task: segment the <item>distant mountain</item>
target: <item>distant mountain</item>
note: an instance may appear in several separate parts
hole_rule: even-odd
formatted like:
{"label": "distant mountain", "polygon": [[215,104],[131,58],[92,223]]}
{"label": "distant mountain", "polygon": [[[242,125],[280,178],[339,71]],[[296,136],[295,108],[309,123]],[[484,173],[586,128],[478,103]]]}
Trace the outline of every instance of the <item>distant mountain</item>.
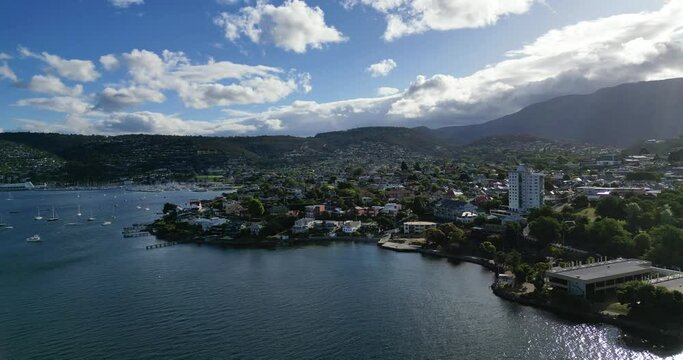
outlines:
{"label": "distant mountain", "polygon": [[627,147],[646,139],[655,138],[662,139],[676,137],[683,134],[683,78],[665,80],[624,84],[613,87],[601,89],[591,94],[562,96],[528,106],[517,112],[482,124],[441,128],[433,131],[437,136],[462,144],[469,143],[481,138],[492,136],[525,134],[555,140],[566,140],[583,143],[611,145]]}

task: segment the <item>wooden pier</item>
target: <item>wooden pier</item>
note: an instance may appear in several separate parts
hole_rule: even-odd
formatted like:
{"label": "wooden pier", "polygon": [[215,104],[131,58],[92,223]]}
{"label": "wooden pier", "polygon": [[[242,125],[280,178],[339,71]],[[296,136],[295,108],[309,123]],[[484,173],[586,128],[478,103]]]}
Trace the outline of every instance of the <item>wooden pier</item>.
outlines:
{"label": "wooden pier", "polygon": [[146,246],[145,249],[148,250],[160,248],[168,247],[180,244],[179,242],[163,242],[165,243],[160,243],[149,245]]}

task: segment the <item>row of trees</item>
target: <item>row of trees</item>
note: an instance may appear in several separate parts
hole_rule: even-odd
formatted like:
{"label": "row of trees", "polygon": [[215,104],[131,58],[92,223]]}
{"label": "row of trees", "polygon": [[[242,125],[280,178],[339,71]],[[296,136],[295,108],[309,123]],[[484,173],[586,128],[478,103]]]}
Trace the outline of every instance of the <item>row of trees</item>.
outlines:
{"label": "row of trees", "polygon": [[[683,223],[683,191],[666,191],[656,197],[646,196],[630,196],[623,198],[616,196],[608,196],[593,204],[597,219],[592,222],[587,218],[572,211],[556,212],[549,208],[538,209],[531,214],[530,232],[543,246],[566,238],[566,242],[577,247],[596,252],[602,255],[632,257],[642,257],[661,265],[683,267],[683,231],[680,227]],[[574,200],[574,205],[584,205],[585,200],[580,197]]]}
{"label": "row of trees", "polygon": [[630,307],[629,316],[635,319],[652,323],[659,325],[668,324],[676,324],[680,325],[683,321],[683,293],[676,291],[671,291],[663,287],[656,286],[643,282],[629,282],[619,287],[617,291],[617,297],[620,303],[626,304]]}

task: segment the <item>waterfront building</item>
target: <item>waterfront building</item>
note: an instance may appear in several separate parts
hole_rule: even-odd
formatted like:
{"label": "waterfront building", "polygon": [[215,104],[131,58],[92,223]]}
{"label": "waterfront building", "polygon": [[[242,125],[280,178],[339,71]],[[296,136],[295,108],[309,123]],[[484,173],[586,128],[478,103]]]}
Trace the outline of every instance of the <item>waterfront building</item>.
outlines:
{"label": "waterfront building", "polygon": [[0,191],[17,191],[28,190],[32,190],[36,187],[30,181],[26,181],[28,182],[18,183],[0,184]]}
{"label": "waterfront building", "polygon": [[535,208],[539,208],[543,205],[544,187],[544,174],[535,171],[520,164],[515,170],[510,172],[508,177],[509,189],[508,195],[509,199],[509,209],[514,212],[520,212],[524,213]]}
{"label": "waterfront building", "polygon": [[557,267],[550,270],[546,273],[549,285],[555,290],[564,291],[569,294],[590,299],[595,295],[615,290],[619,285],[631,281],[648,281],[654,285],[675,288],[683,285],[683,273],[676,271],[654,267],[651,262],[637,259],[624,259],[620,258],[614,260],[580,264],[566,268]]}
{"label": "waterfront building", "polygon": [[419,221],[414,221],[412,222],[405,222],[403,225],[404,229],[404,233],[409,234],[422,234],[428,229],[432,228],[436,228],[437,224],[433,222]]}

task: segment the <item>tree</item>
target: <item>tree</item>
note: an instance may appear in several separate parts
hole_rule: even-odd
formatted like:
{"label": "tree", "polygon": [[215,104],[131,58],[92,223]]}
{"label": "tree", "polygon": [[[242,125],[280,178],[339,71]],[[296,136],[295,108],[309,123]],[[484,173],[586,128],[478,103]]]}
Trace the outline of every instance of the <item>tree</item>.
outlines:
{"label": "tree", "polygon": [[683,267],[683,230],[671,225],[661,225],[649,231],[653,246],[651,250],[647,253],[646,257],[655,263],[663,265]]}
{"label": "tree", "polygon": [[650,235],[646,232],[640,232],[635,236],[633,240],[636,251],[638,255],[642,255],[651,249],[652,245],[652,240]]}
{"label": "tree", "polygon": [[522,229],[521,225],[517,222],[510,222],[505,225],[505,229],[503,235],[504,242],[509,246],[516,248],[520,246],[522,235]]}
{"label": "tree", "polygon": [[587,238],[591,240],[594,248],[603,254],[610,255],[633,256],[635,252],[635,248],[632,236],[625,228],[625,222],[610,218],[605,218],[593,223],[588,227]]}
{"label": "tree", "polygon": [[257,217],[257,218],[263,215],[265,211],[263,203],[258,199],[256,198],[252,198],[248,200],[247,201],[247,208],[248,212],[251,217]]}
{"label": "tree", "polygon": [[576,197],[575,197],[572,203],[572,205],[576,210],[587,208],[589,205],[589,201],[586,195],[581,195]]}
{"label": "tree", "polygon": [[453,250],[458,250],[463,245],[465,238],[465,234],[463,230],[457,227],[449,233],[447,237],[448,244],[452,251]]}
{"label": "tree", "polygon": [[446,236],[443,231],[440,230],[435,228],[431,228],[426,230],[425,234],[425,238],[428,243],[433,244],[440,245],[444,245],[446,238]]}
{"label": "tree", "polygon": [[596,207],[596,214],[602,217],[608,217],[618,219],[625,219],[625,207],[622,200],[619,196],[613,195],[605,197],[599,201]]}
{"label": "tree", "polygon": [[402,161],[400,167],[401,167],[401,171],[405,172],[408,171],[409,168],[406,162],[404,161]]}
{"label": "tree", "polygon": [[428,202],[425,198],[420,196],[416,196],[410,206],[410,208],[413,212],[419,216],[425,214],[425,213],[427,209]]}
{"label": "tree", "polygon": [[496,248],[491,242],[485,241],[486,242],[482,242],[480,246],[482,251],[490,258],[494,256],[496,253]]}
{"label": "tree", "polygon": [[517,285],[521,285],[528,281],[531,276],[533,272],[533,270],[531,266],[525,263],[523,263],[513,268],[513,272],[515,276],[515,281]]}
{"label": "tree", "polygon": [[542,216],[533,221],[530,225],[531,236],[532,235],[538,239],[540,243],[544,246],[560,238],[561,225],[558,220],[552,217]]}
{"label": "tree", "polygon": [[418,171],[422,171],[420,164],[417,162],[415,162],[414,165],[414,170],[420,172]]}
{"label": "tree", "polygon": [[174,213],[176,212],[178,207],[176,204],[170,203],[165,203],[162,210],[163,214],[167,214]]}

